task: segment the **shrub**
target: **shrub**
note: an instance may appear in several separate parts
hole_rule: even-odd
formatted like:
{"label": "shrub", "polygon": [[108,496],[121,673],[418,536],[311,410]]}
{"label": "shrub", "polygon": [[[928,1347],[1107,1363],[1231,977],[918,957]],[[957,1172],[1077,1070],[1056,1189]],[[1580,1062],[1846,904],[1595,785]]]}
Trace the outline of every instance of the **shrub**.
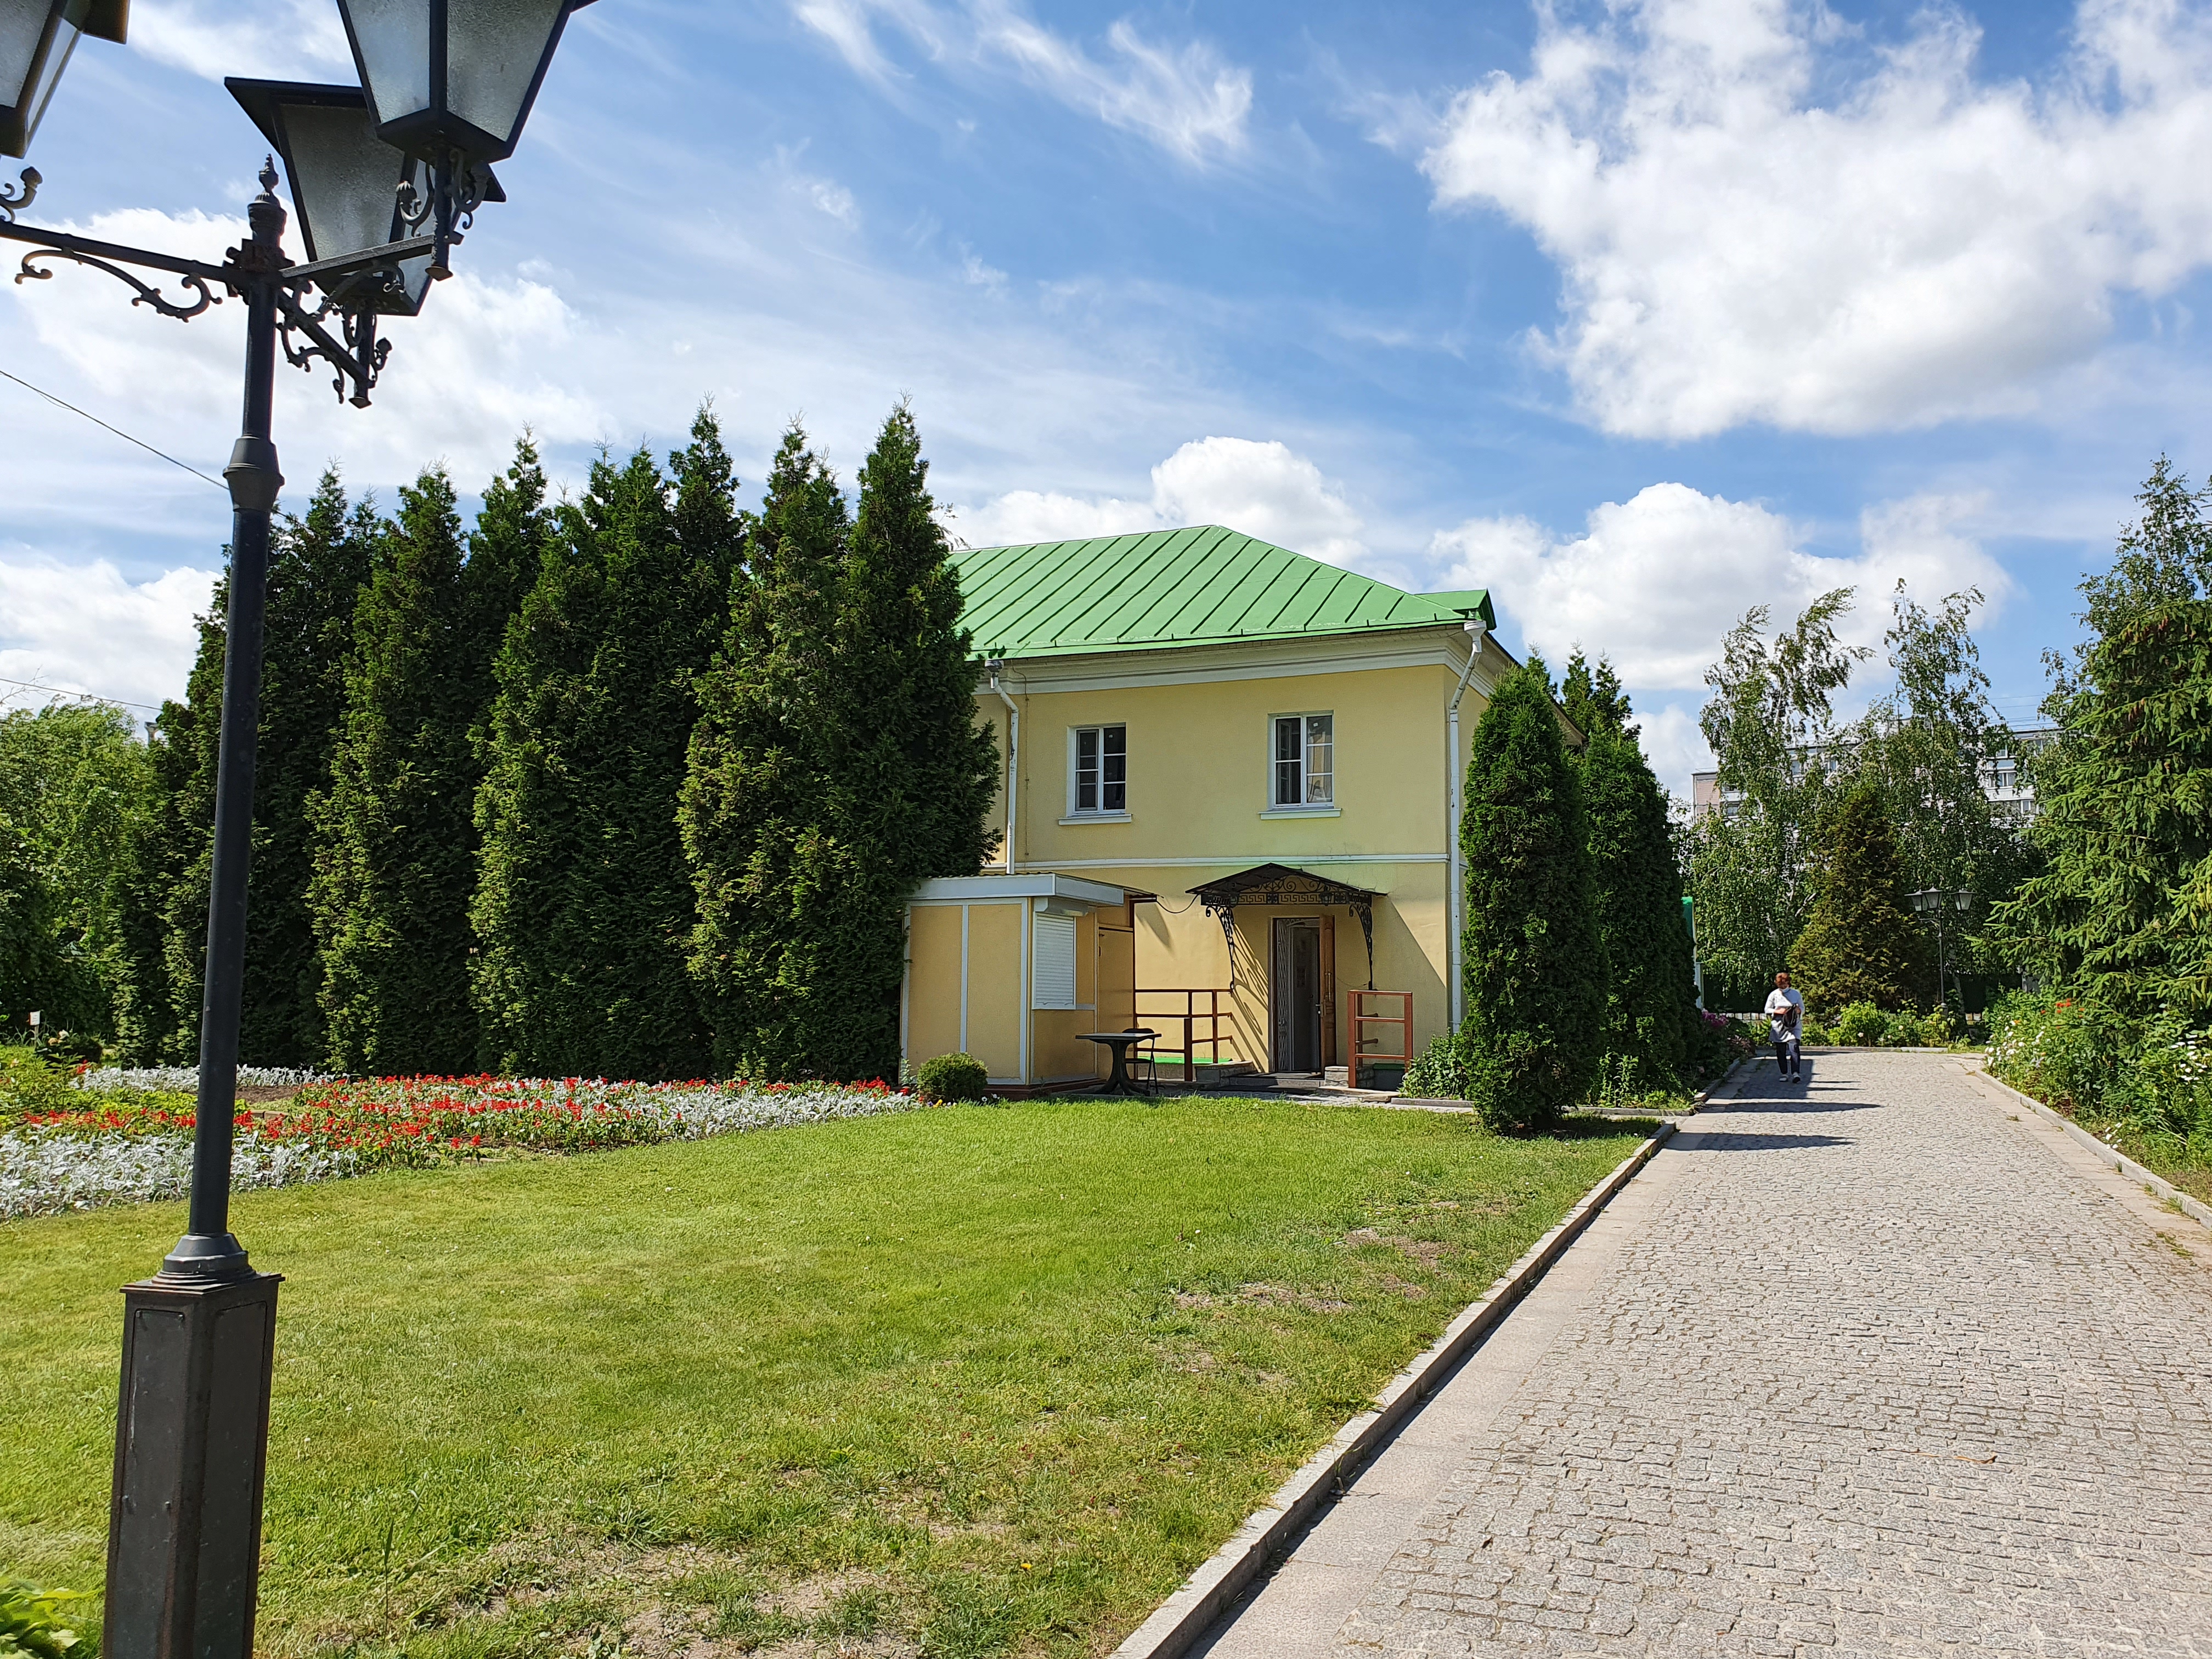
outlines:
{"label": "shrub", "polygon": [[2105,1096],[2123,1064],[2124,1048],[2120,1022],[2100,1006],[2083,998],[2060,998],[2050,993],[2015,993],[1997,999],[1989,1012],[1990,1038],[1989,1064],[1991,1073],[2018,1089],[2063,1110],[2089,1117],[2105,1116]]}
{"label": "shrub", "polygon": [[71,1625],[64,1604],[86,1600],[82,1593],[55,1589],[42,1590],[20,1581],[0,1582],[0,1659],[64,1659],[83,1642]]}
{"label": "shrub", "polygon": [[2164,1162],[2212,1167],[2212,1035],[2191,1028],[2179,1013],[2167,1010],[2153,1018],[2130,1063],[2119,1070],[2106,1090],[2105,1106],[2126,1132],[2141,1138],[2148,1152]]}
{"label": "shrub", "polygon": [[1862,1000],[1845,1005],[1838,1014],[1832,1030],[1837,1041],[1847,1045],[1877,1046],[1886,1042],[1888,1036],[1888,1017],[1871,1002]]}
{"label": "shrub", "polygon": [[1418,1099],[1461,1099],[1468,1097],[1468,1073],[1463,1053],[1455,1033],[1438,1033],[1407,1068],[1401,1086],[1402,1094]]}
{"label": "shrub", "polygon": [[1692,1058],[1701,1079],[1717,1079],[1735,1063],[1754,1052],[1758,1042],[1752,1026],[1732,1017],[1699,1010],[1694,1033],[1696,1043]]}
{"label": "shrub", "polygon": [[988,1091],[988,1074],[984,1064],[963,1052],[936,1056],[924,1061],[918,1070],[917,1081],[921,1091],[933,1098],[944,1101],[979,1099]]}

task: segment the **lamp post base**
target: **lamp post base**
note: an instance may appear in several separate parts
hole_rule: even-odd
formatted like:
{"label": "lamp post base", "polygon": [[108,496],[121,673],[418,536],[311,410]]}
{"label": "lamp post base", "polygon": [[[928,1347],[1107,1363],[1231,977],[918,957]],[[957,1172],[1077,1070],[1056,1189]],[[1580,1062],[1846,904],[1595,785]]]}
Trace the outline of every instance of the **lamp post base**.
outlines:
{"label": "lamp post base", "polygon": [[255,1612],[278,1274],[252,1273],[225,1279],[163,1275],[124,1286],[126,1315],[101,1650],[105,1659],[251,1659]]}

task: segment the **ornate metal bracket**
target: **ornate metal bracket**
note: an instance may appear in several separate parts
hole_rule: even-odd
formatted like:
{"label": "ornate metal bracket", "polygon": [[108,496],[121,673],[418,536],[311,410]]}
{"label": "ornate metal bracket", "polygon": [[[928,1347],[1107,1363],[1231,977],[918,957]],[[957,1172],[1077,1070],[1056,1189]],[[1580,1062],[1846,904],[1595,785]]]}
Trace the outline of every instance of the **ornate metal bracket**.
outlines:
{"label": "ornate metal bracket", "polygon": [[[338,398],[364,408],[370,404],[369,392],[377,382],[390,352],[391,342],[377,337],[375,311],[367,307],[337,310],[327,298],[313,313],[302,309],[295,293],[280,292],[277,308],[278,342],[289,363],[308,372],[319,358],[337,370],[331,385]],[[321,325],[335,310],[341,320],[343,344],[333,337]],[[304,337],[304,344],[294,344],[295,330]]]}
{"label": "ornate metal bracket", "polygon": [[0,185],[0,222],[14,223],[15,211],[28,205],[34,198],[43,177],[35,167],[27,167],[20,173],[20,187],[14,190]]}
{"label": "ornate metal bracket", "polygon": [[195,317],[222,301],[198,274],[181,273],[181,282],[198,293],[198,301],[182,306],[164,298],[160,290],[145,283],[116,264],[88,254],[65,248],[40,248],[25,254],[14,281],[19,284],[27,280],[49,280],[54,273],[34,266],[33,261],[51,258],[63,258],[108,273],[136,290],[133,305],[148,305],[161,314],[183,320]]}

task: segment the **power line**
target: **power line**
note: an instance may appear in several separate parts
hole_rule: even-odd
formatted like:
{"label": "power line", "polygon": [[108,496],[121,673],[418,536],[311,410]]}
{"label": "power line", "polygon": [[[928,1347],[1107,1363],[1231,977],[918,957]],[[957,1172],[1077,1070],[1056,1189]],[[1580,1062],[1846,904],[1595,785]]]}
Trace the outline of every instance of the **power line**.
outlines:
{"label": "power line", "polygon": [[46,692],[49,696],[75,698],[78,700],[107,703],[160,712],[161,707],[128,700],[82,692],[71,692],[32,682],[27,682],[0,677],[0,684]]}
{"label": "power line", "polygon": [[91,422],[94,424],[227,492],[228,487],[220,481],[134,436],[4,369],[0,369],[0,375],[21,386],[54,404]]}

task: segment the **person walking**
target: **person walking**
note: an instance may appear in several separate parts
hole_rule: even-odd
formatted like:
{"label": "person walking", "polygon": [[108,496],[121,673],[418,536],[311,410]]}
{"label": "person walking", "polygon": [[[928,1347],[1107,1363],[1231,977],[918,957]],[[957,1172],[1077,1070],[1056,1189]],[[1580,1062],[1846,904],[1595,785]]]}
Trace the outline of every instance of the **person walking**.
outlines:
{"label": "person walking", "polygon": [[1784,970],[1775,975],[1775,988],[1766,1000],[1764,1011],[1769,1020],[1781,1080],[1802,1082],[1801,1037],[1803,1000],[1801,994],[1790,986],[1790,975]]}

